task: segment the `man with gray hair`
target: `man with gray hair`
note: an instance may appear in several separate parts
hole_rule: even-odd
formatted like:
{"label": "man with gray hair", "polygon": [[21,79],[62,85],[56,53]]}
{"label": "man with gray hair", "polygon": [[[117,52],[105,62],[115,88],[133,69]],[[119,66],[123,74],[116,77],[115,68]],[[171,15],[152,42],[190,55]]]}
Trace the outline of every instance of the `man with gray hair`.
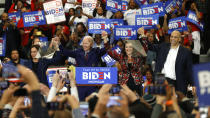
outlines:
{"label": "man with gray hair", "polygon": [[[90,36],[85,36],[83,39],[82,44],[82,48],[80,49],[74,50],[76,51],[71,51],[66,49],[62,49],[63,55],[67,57],[71,57],[75,58],[76,62],[76,66],[81,67],[95,67],[99,66],[99,62],[102,55],[103,56],[106,52],[105,48],[100,49],[98,48],[93,48],[94,41],[92,37]],[[79,95],[80,100],[84,100],[85,98],[86,97],[96,90],[96,88],[94,87],[84,86],[82,87],[78,87]],[[104,39],[104,44],[107,45],[108,45],[107,40],[106,38],[102,38]]]}

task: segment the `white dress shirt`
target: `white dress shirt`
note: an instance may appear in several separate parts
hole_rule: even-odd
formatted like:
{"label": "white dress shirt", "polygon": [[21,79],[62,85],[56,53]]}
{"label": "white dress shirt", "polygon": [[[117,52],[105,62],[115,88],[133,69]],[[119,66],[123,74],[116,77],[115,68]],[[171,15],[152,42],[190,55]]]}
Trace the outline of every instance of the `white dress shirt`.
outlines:
{"label": "white dress shirt", "polygon": [[176,76],[175,67],[176,60],[179,48],[179,46],[175,49],[171,48],[169,51],[168,56],[167,54],[167,59],[166,60],[163,68],[161,72],[166,75],[164,76],[167,77],[171,79],[176,80]]}

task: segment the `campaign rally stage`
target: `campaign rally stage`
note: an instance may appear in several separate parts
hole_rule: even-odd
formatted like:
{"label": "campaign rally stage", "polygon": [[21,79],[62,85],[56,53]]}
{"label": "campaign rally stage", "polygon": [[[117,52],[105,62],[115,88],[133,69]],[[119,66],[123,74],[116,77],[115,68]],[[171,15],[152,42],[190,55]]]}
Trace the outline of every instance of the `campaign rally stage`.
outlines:
{"label": "campaign rally stage", "polygon": [[209,97],[210,99],[210,63],[202,63],[204,64],[199,64],[194,66],[193,68],[194,74],[194,79],[197,90],[197,94],[199,101],[198,99],[199,103],[199,106],[202,107],[209,106],[210,104]]}

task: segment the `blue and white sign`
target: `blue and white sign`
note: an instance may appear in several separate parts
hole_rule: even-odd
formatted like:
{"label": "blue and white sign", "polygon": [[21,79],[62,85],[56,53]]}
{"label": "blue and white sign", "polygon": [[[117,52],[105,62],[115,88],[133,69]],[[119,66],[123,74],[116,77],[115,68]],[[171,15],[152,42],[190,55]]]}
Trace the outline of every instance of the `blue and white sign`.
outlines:
{"label": "blue and white sign", "polygon": [[[116,62],[116,60],[114,60],[111,56],[106,53],[103,57],[102,55],[102,61],[105,62],[108,67],[109,67],[113,66]],[[120,55],[121,51],[120,47],[118,45],[113,48],[112,49],[113,53],[116,54]]]}
{"label": "blue and white sign", "polygon": [[96,7],[97,3],[97,0],[82,0],[82,6],[83,12],[89,15],[92,15],[93,12]]}
{"label": "blue and white sign", "polygon": [[46,17],[47,24],[51,24],[61,22],[66,21],[66,19],[63,6],[62,3],[62,1],[60,0],[55,0],[51,1],[43,3],[44,10],[46,13],[45,17]]}
{"label": "blue and white sign", "polygon": [[144,16],[140,15],[137,15],[135,21],[136,21],[136,25],[140,27],[144,27],[144,29],[155,29],[158,27],[155,25],[159,24],[159,15],[148,15]]}
{"label": "blue and white sign", "polygon": [[109,10],[113,12],[116,12],[121,10],[121,4],[122,4],[121,0],[106,0],[106,10]]}
{"label": "blue and white sign", "polygon": [[161,2],[156,3],[147,5],[143,5],[141,8],[142,12],[142,15],[150,15],[159,14],[159,16],[164,16],[165,15],[165,11],[163,5],[163,3]]}
{"label": "blue and white sign", "polygon": [[76,67],[76,80],[77,84],[117,84],[118,82],[118,77],[117,79],[118,74],[117,69],[116,67]]}
{"label": "blue and white sign", "polygon": [[9,13],[8,12],[8,16],[10,20],[14,20],[13,21],[16,25],[17,27],[17,24],[20,19],[20,12],[18,11],[19,12]]}
{"label": "blue and white sign", "polygon": [[170,34],[175,30],[182,32],[188,30],[186,22],[185,17],[180,17],[172,19],[169,20],[168,29],[169,27],[168,33]]}
{"label": "blue and white sign", "polygon": [[48,68],[47,71],[47,77],[49,88],[53,87],[52,86],[52,79],[54,75],[55,75],[57,70],[60,70],[58,71],[62,73],[63,72],[67,72],[67,68],[65,67],[58,67],[56,68]]}
{"label": "blue and white sign", "polygon": [[3,37],[0,37],[0,56],[5,56],[6,44],[6,34],[4,34]]}
{"label": "blue and white sign", "polygon": [[124,24],[124,23],[123,19],[110,19],[111,21],[111,26],[114,30],[115,26],[123,26]]}
{"label": "blue and white sign", "polygon": [[102,56],[102,61],[105,62],[108,67],[109,67],[113,66],[116,62],[116,60],[114,60],[111,56],[106,53],[106,54]]}
{"label": "blue and white sign", "polygon": [[23,15],[23,19],[24,27],[29,27],[35,25],[33,24],[41,25],[45,25],[46,23],[46,21],[44,15],[44,11],[34,11],[32,12],[25,12],[21,15]]}
{"label": "blue and white sign", "polygon": [[209,106],[210,104],[209,100],[210,96],[210,63],[205,63],[201,64],[195,65],[193,67],[194,75],[194,79],[197,91],[197,93],[199,104],[200,107]]}
{"label": "blue and white sign", "polygon": [[138,6],[147,5],[149,2],[149,0],[134,0],[136,4],[140,5]]}
{"label": "blue and white sign", "polygon": [[128,1],[126,0],[122,0],[121,3],[122,1],[121,6],[121,11],[125,12],[126,10],[127,12],[128,6]]}
{"label": "blue and white sign", "polygon": [[128,26],[116,26],[114,30],[114,35],[116,40],[121,39],[119,38],[124,39],[129,39],[136,40],[137,36],[137,27],[136,26],[132,26],[126,25]]}
{"label": "blue and white sign", "polygon": [[110,34],[111,33],[110,29],[111,27],[111,23],[110,19],[88,19],[88,33],[99,34],[101,34],[102,31],[105,31]]}
{"label": "blue and white sign", "polygon": [[167,13],[171,12],[172,8],[174,8],[177,4],[175,0],[168,0],[165,4],[165,12]]}
{"label": "blue and white sign", "polygon": [[194,24],[201,29],[202,32],[204,27],[203,23],[200,22],[197,17],[196,13],[190,10],[189,9],[188,14],[186,18],[186,20]]}

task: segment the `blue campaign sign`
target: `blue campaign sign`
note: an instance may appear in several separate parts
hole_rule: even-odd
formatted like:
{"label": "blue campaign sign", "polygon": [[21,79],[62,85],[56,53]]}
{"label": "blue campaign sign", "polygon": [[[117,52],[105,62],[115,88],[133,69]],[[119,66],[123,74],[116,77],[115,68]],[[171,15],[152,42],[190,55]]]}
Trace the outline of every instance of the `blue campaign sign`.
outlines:
{"label": "blue campaign sign", "polygon": [[106,53],[106,54],[101,57],[103,58],[101,58],[103,62],[105,62],[108,67],[109,67],[113,66],[116,62],[116,60],[114,60],[111,56]]}
{"label": "blue campaign sign", "polygon": [[126,10],[127,12],[128,6],[128,1],[126,0],[122,0],[121,3],[122,1],[121,6],[121,11],[125,12]]}
{"label": "blue campaign sign", "polygon": [[111,21],[111,26],[114,30],[115,26],[123,26],[124,24],[124,23],[123,19],[110,19]]}
{"label": "blue campaign sign", "polygon": [[116,67],[76,67],[76,83],[79,84],[117,84],[118,82],[118,77],[117,79],[118,74],[117,69]]}
{"label": "blue campaign sign", "polygon": [[144,16],[140,15],[137,15],[135,21],[137,26],[142,27],[144,27],[144,29],[154,29],[158,27],[155,25],[159,24],[159,15],[148,15]]}
{"label": "blue campaign sign", "polygon": [[5,33],[1,39],[0,37],[0,56],[5,56],[6,44],[6,35]]}
{"label": "blue campaign sign", "polygon": [[114,51],[116,52],[114,53],[120,54],[121,52],[121,48],[117,45],[111,49]]}
{"label": "blue campaign sign", "polygon": [[46,24],[46,20],[44,15],[44,11],[35,11],[31,12],[25,12],[22,14],[23,16],[24,27],[29,27],[35,25],[33,24],[41,25],[45,25]]}
{"label": "blue campaign sign", "polygon": [[168,0],[165,4],[165,12],[167,13],[171,12],[172,8],[173,8],[177,5],[176,0]]}
{"label": "blue campaign sign", "polygon": [[116,40],[121,39],[119,38],[124,39],[129,39],[136,40],[137,36],[137,27],[136,26],[132,26],[126,25],[128,26],[116,26],[114,30],[114,35]]}
{"label": "blue campaign sign", "polygon": [[138,4],[140,6],[148,4],[149,0],[134,0],[136,4]]}
{"label": "blue campaign sign", "polygon": [[52,86],[52,79],[55,74],[57,70],[49,70],[47,76],[48,84],[50,89]]}
{"label": "blue campaign sign", "polygon": [[182,32],[188,30],[186,22],[185,17],[176,17],[178,18],[171,19],[169,20],[168,29],[169,27],[168,33],[170,34],[175,30]]}
{"label": "blue campaign sign", "polygon": [[[106,63],[108,67],[109,67],[113,66],[116,62],[116,60],[114,60],[111,56],[106,53],[103,57],[102,55],[102,61]],[[113,50],[111,51],[115,51],[113,52],[119,54],[121,53],[121,50],[119,46],[117,45],[111,49]]]}
{"label": "blue campaign sign", "polygon": [[20,19],[20,11],[12,13],[8,13],[8,16],[10,20],[14,20],[13,21],[16,25],[17,27],[17,24]]}
{"label": "blue campaign sign", "polygon": [[186,18],[186,20],[194,24],[201,29],[202,32],[204,27],[203,25],[204,24],[200,22],[197,17],[196,13],[190,10],[189,9],[188,14]]}
{"label": "blue campaign sign", "polygon": [[109,10],[113,12],[117,12],[117,11],[121,10],[121,6],[122,4],[121,0],[107,0],[106,3],[106,10]]}
{"label": "blue campaign sign", "polygon": [[202,64],[194,65],[193,68],[194,79],[197,91],[197,93],[199,104],[200,107],[209,106],[210,104],[209,100],[210,96],[210,63],[204,63]]}
{"label": "blue campaign sign", "polygon": [[144,5],[141,7],[142,13],[142,15],[150,15],[159,14],[159,16],[164,16],[165,15],[165,11],[163,5],[163,3],[161,2],[157,2],[159,3],[148,4],[150,5]]}
{"label": "blue campaign sign", "polygon": [[47,77],[49,88],[53,87],[52,86],[52,79],[54,75],[55,75],[57,70],[59,70],[59,72],[63,78],[63,74],[62,76],[63,73],[67,73],[67,68],[65,67],[57,67],[55,68],[48,68],[47,71]]}
{"label": "blue campaign sign", "polygon": [[111,23],[110,19],[88,19],[88,33],[99,34],[101,34],[102,31],[105,31],[110,34],[111,33],[110,29],[111,27]]}

